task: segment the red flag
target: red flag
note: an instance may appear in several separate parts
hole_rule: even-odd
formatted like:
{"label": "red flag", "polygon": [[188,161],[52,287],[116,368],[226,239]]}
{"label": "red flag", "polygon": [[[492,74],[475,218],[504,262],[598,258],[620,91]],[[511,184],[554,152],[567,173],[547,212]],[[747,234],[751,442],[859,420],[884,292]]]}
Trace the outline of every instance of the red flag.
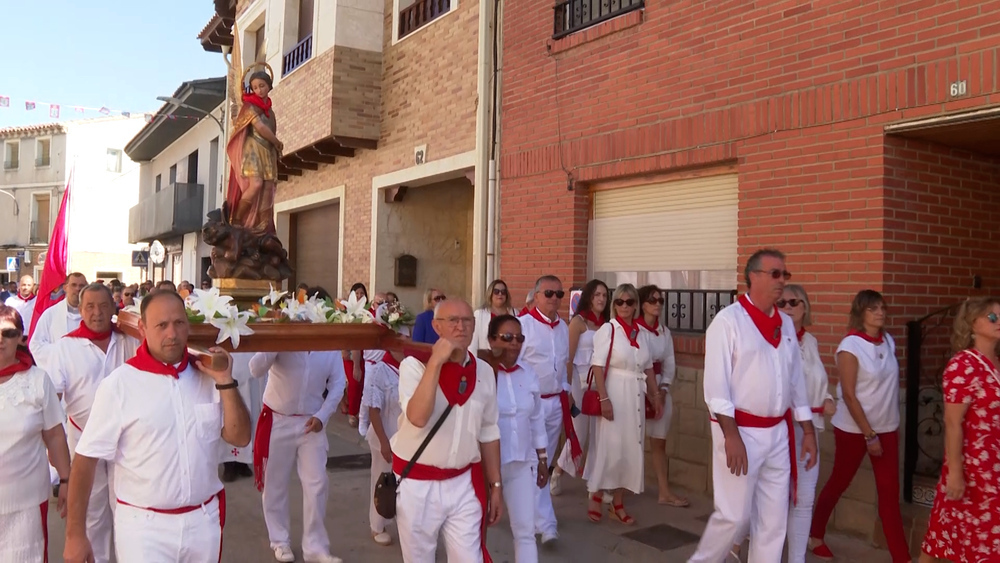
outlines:
{"label": "red flag", "polygon": [[58,214],[51,236],[38,292],[31,324],[29,331],[29,341],[39,319],[44,311],[64,298],[65,294],[61,292],[58,298],[53,299],[52,293],[60,289],[63,285],[67,276],[68,262],[68,227],[71,185],[73,174],[71,169]]}

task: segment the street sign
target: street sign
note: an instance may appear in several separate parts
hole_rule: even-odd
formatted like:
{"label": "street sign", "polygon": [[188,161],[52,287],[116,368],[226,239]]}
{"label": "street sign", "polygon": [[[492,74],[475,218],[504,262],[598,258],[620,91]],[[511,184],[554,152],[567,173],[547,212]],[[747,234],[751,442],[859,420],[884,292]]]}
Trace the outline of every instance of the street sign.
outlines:
{"label": "street sign", "polygon": [[17,257],[6,257],[6,270],[9,272],[15,272],[19,271],[20,267],[19,260]]}

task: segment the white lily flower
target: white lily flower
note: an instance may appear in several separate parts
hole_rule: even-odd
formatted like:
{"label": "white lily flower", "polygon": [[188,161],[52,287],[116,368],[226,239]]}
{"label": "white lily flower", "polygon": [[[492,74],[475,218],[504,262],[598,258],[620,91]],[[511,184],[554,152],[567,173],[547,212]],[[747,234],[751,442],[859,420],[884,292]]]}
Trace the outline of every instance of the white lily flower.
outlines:
{"label": "white lily flower", "polygon": [[247,312],[239,312],[223,318],[213,318],[209,319],[209,323],[213,326],[219,329],[219,334],[215,344],[221,344],[227,340],[231,340],[234,350],[239,347],[241,336],[251,335],[255,332],[247,326],[250,316]]}
{"label": "white lily flower", "polygon": [[367,298],[363,296],[358,298],[355,292],[350,292],[348,300],[339,302],[347,309],[343,312],[344,322],[356,322],[369,323],[374,322],[374,318],[370,312],[366,309]]}
{"label": "white lily flower", "polygon": [[297,299],[288,299],[282,303],[282,313],[291,320],[295,321],[304,319],[306,313],[304,305],[299,303]]}
{"label": "white lily flower", "polygon": [[269,293],[265,296],[261,298],[261,304],[266,305],[277,305],[279,301],[287,292],[283,291],[279,292],[275,290],[272,284],[269,284]]}
{"label": "white lily flower", "polygon": [[218,289],[213,287],[207,290],[198,289],[194,289],[193,293],[189,296],[187,305],[189,308],[202,315],[209,320],[215,318],[216,313],[224,317],[232,315],[230,308],[236,308],[231,305],[232,297],[221,295]]}
{"label": "white lily flower", "polygon": [[387,319],[389,323],[396,323],[400,318],[400,314],[395,312],[390,314],[389,313],[388,319]]}
{"label": "white lily flower", "polygon": [[323,323],[327,322],[327,313],[332,310],[324,301],[317,299],[315,295],[308,300],[307,300],[303,307],[306,319],[313,323]]}

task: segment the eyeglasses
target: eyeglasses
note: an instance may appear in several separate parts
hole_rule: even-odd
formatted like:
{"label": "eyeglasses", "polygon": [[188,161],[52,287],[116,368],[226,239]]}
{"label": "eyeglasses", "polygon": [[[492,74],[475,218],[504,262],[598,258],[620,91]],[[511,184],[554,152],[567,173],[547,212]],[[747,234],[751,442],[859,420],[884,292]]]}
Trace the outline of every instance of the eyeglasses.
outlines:
{"label": "eyeglasses", "polygon": [[136,294],[132,292],[126,292],[122,294],[125,297],[132,297]]}
{"label": "eyeglasses", "polygon": [[996,324],[1000,319],[996,313],[990,312],[992,313],[987,314],[986,317],[991,323]]}
{"label": "eyeglasses", "polygon": [[790,299],[780,299],[776,301],[776,305],[780,308],[784,308],[787,306],[792,307],[796,307],[801,304],[804,304],[804,300],[800,299],[792,298]]}
{"label": "eyeglasses", "polygon": [[547,298],[551,298],[554,296],[561,299],[565,296],[565,292],[562,290],[546,290],[541,293]]}
{"label": "eyeglasses", "polygon": [[492,291],[493,295],[500,296],[507,295],[508,292],[507,289],[501,288],[494,288]]}
{"label": "eyeglasses", "polygon": [[637,300],[630,298],[627,299],[615,299],[613,303],[616,306],[623,306],[633,307]]}
{"label": "eyeglasses", "polygon": [[14,339],[15,338],[20,338],[23,332],[15,328],[8,328],[0,330],[0,335],[4,338]]}
{"label": "eyeglasses", "polygon": [[525,336],[522,334],[505,333],[496,335],[496,339],[497,338],[504,342],[509,343],[516,340],[519,343],[523,343],[525,340]]}
{"label": "eyeglasses", "polygon": [[787,282],[792,276],[792,274],[786,270],[773,269],[769,270],[755,270],[753,272],[764,273],[768,274],[771,278],[776,280],[783,277]]}
{"label": "eyeglasses", "polygon": [[646,303],[649,304],[653,305],[655,304],[662,305],[665,303],[665,299],[661,297],[659,298],[651,298],[646,300]]}
{"label": "eyeglasses", "polygon": [[445,318],[436,318],[436,320],[443,322],[451,326],[456,326],[460,324],[471,326],[475,324],[475,317],[447,317]]}
{"label": "eyeglasses", "polygon": [[433,297],[433,301],[435,302],[439,302],[445,300],[446,298],[446,296],[442,294],[440,294],[438,295]]}

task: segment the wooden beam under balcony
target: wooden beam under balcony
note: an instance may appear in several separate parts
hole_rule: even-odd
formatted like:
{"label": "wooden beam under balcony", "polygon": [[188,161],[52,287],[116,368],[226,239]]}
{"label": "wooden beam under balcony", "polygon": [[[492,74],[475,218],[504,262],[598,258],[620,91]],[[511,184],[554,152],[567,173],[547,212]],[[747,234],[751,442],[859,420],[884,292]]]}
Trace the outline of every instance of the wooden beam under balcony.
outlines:
{"label": "wooden beam under balcony", "polygon": [[295,153],[284,156],[280,159],[283,164],[291,169],[308,170],[318,170],[318,164],[314,162],[308,162],[304,160]]}
{"label": "wooden beam under balcony", "polygon": [[279,172],[277,176],[278,180],[282,182],[288,181],[289,177],[287,174],[282,174],[284,173]]}
{"label": "wooden beam under balcony", "polygon": [[307,147],[296,152],[294,155],[307,162],[330,164],[336,163],[336,156],[332,155],[324,154],[315,147]]}
{"label": "wooden beam under balcony", "polygon": [[353,157],[355,153],[355,148],[346,147],[332,140],[324,140],[315,144],[313,148],[323,155],[347,157]]}
{"label": "wooden beam under balcony", "polygon": [[303,176],[303,171],[300,169],[291,168],[283,162],[279,161],[278,170],[279,175],[285,175],[286,177],[290,175],[299,176]]}
{"label": "wooden beam under balcony", "polygon": [[377,149],[377,140],[364,139],[360,138],[339,136],[334,136],[329,139],[344,147],[359,149],[373,150]]}

